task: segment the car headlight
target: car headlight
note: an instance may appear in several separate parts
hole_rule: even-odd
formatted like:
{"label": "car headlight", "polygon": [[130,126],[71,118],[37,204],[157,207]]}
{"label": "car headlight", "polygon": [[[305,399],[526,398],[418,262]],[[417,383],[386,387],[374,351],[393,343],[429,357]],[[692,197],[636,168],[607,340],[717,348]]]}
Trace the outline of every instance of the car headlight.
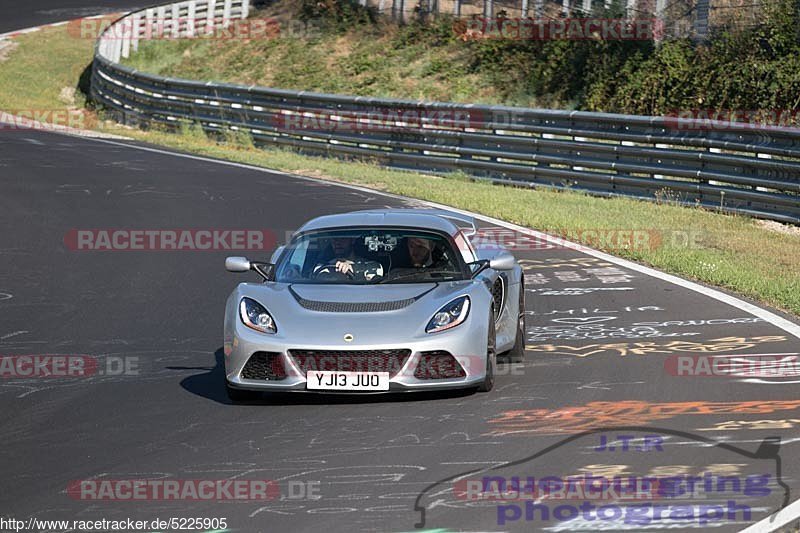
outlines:
{"label": "car headlight", "polygon": [[261,304],[250,298],[244,297],[240,303],[240,317],[243,323],[250,328],[260,332],[274,334],[277,330],[273,317],[269,313]]}
{"label": "car headlight", "polygon": [[455,327],[464,322],[468,315],[470,306],[470,299],[467,295],[456,298],[441,308],[430,320],[426,328],[426,333],[435,333]]}

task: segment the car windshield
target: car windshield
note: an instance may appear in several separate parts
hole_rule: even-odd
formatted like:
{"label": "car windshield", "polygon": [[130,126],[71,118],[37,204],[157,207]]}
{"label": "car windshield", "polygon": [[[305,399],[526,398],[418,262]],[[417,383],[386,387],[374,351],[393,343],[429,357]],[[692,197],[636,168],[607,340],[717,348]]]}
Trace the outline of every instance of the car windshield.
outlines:
{"label": "car windshield", "polygon": [[422,230],[363,228],[365,229],[331,230],[306,233],[295,238],[281,255],[276,268],[275,281],[293,283],[354,284],[413,283],[462,280],[466,278],[465,268],[460,260],[457,252],[446,236]]}

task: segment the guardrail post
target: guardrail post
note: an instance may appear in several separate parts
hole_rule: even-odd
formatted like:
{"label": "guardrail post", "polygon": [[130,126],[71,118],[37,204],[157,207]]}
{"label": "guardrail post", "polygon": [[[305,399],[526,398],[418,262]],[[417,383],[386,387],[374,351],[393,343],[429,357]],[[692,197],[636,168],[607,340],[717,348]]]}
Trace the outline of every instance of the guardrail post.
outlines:
{"label": "guardrail post", "polygon": [[145,25],[143,33],[141,37],[145,40],[152,38],[154,18],[155,14],[155,10],[149,7],[145,12]]}
{"label": "guardrail post", "polygon": [[223,27],[227,27],[230,21],[231,15],[231,10],[232,0],[224,0],[223,15],[223,22],[222,20]]}
{"label": "guardrail post", "polygon": [[121,22],[122,30],[122,35],[117,37],[121,39],[121,58],[128,58],[130,54],[132,24],[131,18],[126,18]]}
{"label": "guardrail post", "polygon": [[122,40],[118,38],[113,39],[114,45],[112,57],[112,61],[119,62],[121,58]]}
{"label": "guardrail post", "polygon": [[177,4],[172,4],[170,19],[170,34],[172,38],[178,38],[180,35],[180,5],[176,3]]}
{"label": "guardrail post", "polygon": [[484,0],[484,5],[483,14],[486,19],[493,17],[494,10],[493,9],[493,0]]}
{"label": "guardrail post", "polygon": [[[248,0],[242,0],[241,13],[241,18],[243,19],[247,19],[249,15],[249,9],[250,1]],[[381,4],[383,4],[383,0],[381,0]]]}
{"label": "guardrail post", "polygon": [[196,1],[190,1],[188,5],[187,15],[186,26],[185,25],[186,36],[190,37],[194,37],[196,33]]}
{"label": "guardrail post", "polygon": [[216,11],[216,0],[208,0],[207,3],[206,26],[206,33],[210,35],[214,32],[216,21],[215,13]]}
{"label": "guardrail post", "polygon": [[132,27],[131,44],[131,48],[132,52],[138,51],[139,35],[141,18],[138,12],[132,15]]}
{"label": "guardrail post", "polygon": [[456,18],[461,16],[461,6],[462,8],[461,0],[455,0],[454,5],[453,14]]}
{"label": "guardrail post", "polygon": [[529,5],[529,0],[522,0],[521,13],[521,17],[525,19],[528,15]]}
{"label": "guardrail post", "polygon": [[162,36],[164,32],[165,28],[166,18],[166,6],[158,6],[156,13],[156,30],[153,35],[157,38]]}

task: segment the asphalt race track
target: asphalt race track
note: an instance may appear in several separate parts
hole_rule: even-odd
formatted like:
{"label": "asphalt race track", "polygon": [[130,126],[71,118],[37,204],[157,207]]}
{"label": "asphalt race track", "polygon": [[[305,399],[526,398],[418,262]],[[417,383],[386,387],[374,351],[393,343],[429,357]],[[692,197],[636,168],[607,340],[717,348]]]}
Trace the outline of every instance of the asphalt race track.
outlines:
{"label": "asphalt race track", "polygon": [[137,7],[146,7],[154,2],[138,2],[127,0],[37,0],[24,2],[8,0],[3,0],[0,4],[2,15],[0,19],[0,33],[23,29],[37,25],[53,23],[82,17],[130,10]]}
{"label": "asphalt race track", "polygon": [[[282,238],[312,216],[358,209],[422,204],[354,188],[114,143],[36,131],[0,130],[0,355],[84,355],[98,364],[89,377],[1,377],[0,516],[19,519],[148,520],[178,517],[226,518],[227,530],[243,532],[452,530],[459,531],[703,530],[739,531],[800,496],[800,400],[797,395],[800,339],[760,317],[698,292],[576,250],[506,230],[499,234],[526,268],[527,352],[523,365],[502,364],[494,392],[486,394],[363,396],[276,395],[248,405],[232,405],[224,393],[222,363],[222,316],[225,299],[235,284],[256,274],[239,276],[224,271],[225,251],[75,251],[70,244],[71,229],[260,229]],[[688,494],[646,498],[647,505],[718,507],[723,513],[690,520],[667,511],[655,518],[627,515],[602,520],[570,515],[569,501],[549,500],[549,520],[521,497],[481,502],[470,499],[468,483],[492,475],[506,479],[549,476],[732,477],[731,483]],[[86,497],[67,490],[75,480],[271,480],[270,499],[174,500],[125,501]],[[718,358],[726,362],[730,376],[680,375],[680,369],[698,372]],[[610,492],[597,505],[611,504],[607,513],[621,512]],[[650,238],[683,238],[668,231]]]}

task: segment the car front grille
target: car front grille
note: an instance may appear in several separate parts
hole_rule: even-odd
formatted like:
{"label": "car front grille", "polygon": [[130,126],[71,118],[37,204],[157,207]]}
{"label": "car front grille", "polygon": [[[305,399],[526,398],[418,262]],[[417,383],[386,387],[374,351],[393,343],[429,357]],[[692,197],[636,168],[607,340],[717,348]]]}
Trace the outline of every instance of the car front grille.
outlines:
{"label": "car front grille", "polygon": [[312,311],[332,313],[369,313],[395,311],[409,306],[433,288],[424,293],[412,298],[398,300],[369,302],[343,302],[311,300],[303,298],[294,290],[290,288],[290,292],[298,303],[304,308]]}
{"label": "car front grille", "polygon": [[388,372],[392,378],[400,371],[411,354],[411,350],[405,349],[377,350],[304,350],[298,349],[289,351],[290,355],[305,376],[308,371],[319,370],[336,371],[371,372]]}
{"label": "car front grille", "polygon": [[273,381],[278,381],[286,378],[286,371],[284,367],[279,353],[271,352],[255,352],[248,360],[241,372],[241,379]]}
{"label": "car front grille", "polygon": [[418,363],[414,373],[414,377],[421,380],[450,379],[466,377],[465,369],[459,363],[453,355],[445,351],[430,351],[428,352],[422,352]]}
{"label": "car front grille", "polygon": [[298,298],[298,302],[305,308],[312,311],[335,313],[369,313],[399,310],[413,303],[414,299],[399,300],[384,302],[336,302],[314,301]]}

